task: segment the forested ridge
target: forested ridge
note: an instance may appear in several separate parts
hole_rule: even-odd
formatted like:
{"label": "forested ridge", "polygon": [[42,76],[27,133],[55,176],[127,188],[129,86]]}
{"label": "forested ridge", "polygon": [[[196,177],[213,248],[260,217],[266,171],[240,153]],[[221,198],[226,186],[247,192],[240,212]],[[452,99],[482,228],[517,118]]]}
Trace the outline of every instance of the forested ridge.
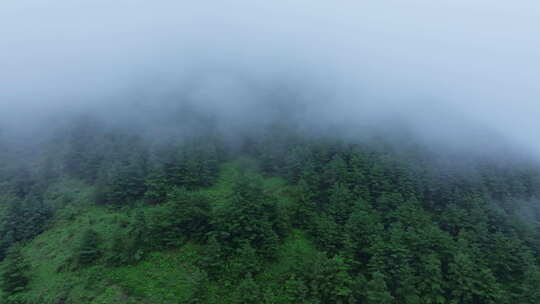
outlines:
{"label": "forested ridge", "polygon": [[19,148],[12,138],[0,137],[0,271],[1,303],[300,303],[437,304],[540,303],[540,165],[516,154],[487,151],[480,155],[453,154],[430,149],[412,139],[396,143],[383,134],[356,141],[331,135],[310,135],[291,126],[276,124],[234,137],[222,134],[213,126],[186,135],[157,140],[122,128],[104,127],[90,118],[82,118],[40,140],[30,149]]}

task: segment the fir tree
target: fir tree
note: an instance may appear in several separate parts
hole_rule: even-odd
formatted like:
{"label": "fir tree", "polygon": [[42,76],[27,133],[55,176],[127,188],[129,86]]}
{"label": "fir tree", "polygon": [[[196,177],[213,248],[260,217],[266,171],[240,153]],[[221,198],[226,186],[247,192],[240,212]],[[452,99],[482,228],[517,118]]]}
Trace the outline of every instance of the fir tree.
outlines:
{"label": "fir tree", "polygon": [[77,263],[82,266],[88,265],[94,262],[100,257],[101,253],[100,249],[98,248],[99,242],[98,235],[95,231],[91,229],[87,229],[83,234],[81,240],[77,249],[76,250],[76,255]]}
{"label": "fir tree", "polygon": [[390,293],[386,284],[384,275],[380,272],[376,272],[372,274],[372,279],[367,283],[366,290],[366,304],[389,304],[393,303],[394,297]]}
{"label": "fir tree", "polygon": [[15,245],[10,248],[5,259],[0,278],[0,283],[6,303],[12,303],[10,297],[25,290],[29,280],[24,272],[28,269],[28,267],[23,256],[19,245]]}

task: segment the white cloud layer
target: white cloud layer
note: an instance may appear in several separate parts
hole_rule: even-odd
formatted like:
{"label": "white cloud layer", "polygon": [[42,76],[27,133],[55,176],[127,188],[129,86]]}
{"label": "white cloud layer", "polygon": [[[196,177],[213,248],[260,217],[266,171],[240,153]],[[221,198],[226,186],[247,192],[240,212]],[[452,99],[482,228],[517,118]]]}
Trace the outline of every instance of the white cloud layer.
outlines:
{"label": "white cloud layer", "polygon": [[[204,109],[234,120],[265,117],[259,106],[261,97],[280,86],[296,86],[300,94],[294,96],[309,106],[301,116],[309,123],[342,123],[352,125],[365,121],[373,123],[395,118],[404,120],[420,134],[431,140],[470,143],[479,139],[475,128],[486,128],[505,137],[521,148],[540,155],[540,3],[536,1],[441,0],[330,1],[306,0],[285,1],[235,0],[210,1],[72,0],[19,0],[0,3],[0,118],[4,123],[26,125],[43,117],[98,109],[121,112],[115,105],[134,101],[157,108],[165,107],[164,101],[183,89],[190,87],[189,99]],[[272,108],[272,98],[267,98],[267,107]]]}

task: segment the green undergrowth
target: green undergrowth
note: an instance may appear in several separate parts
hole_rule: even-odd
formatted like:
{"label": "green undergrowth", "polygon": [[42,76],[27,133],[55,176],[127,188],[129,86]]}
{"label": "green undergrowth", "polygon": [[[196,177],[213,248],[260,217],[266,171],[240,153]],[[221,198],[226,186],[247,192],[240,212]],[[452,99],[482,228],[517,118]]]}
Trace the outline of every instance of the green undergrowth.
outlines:
{"label": "green undergrowth", "polygon": [[126,215],[119,212],[114,212],[105,208],[94,207],[87,209],[77,216],[73,220],[57,219],[55,225],[37,237],[25,246],[24,251],[27,260],[30,265],[30,283],[28,289],[28,297],[36,302],[45,303],[54,303],[60,299],[69,299],[75,303],[83,303],[93,298],[108,286],[104,276],[103,258],[99,260],[97,264],[84,268],[76,268],[73,264],[73,253],[84,231],[91,228],[97,232],[100,238],[100,248],[105,254],[110,246],[112,233],[125,226],[129,219]]}
{"label": "green undergrowth", "polygon": [[[45,232],[24,245],[23,254],[29,265],[30,283],[23,296],[28,303],[52,304],[61,303],[88,303],[92,304],[127,303],[183,303],[189,299],[196,287],[202,284],[211,295],[206,301],[210,303],[225,303],[232,302],[231,293],[234,288],[234,282],[211,281],[205,278],[205,274],[196,266],[205,252],[205,245],[190,242],[178,248],[149,253],[142,261],[118,267],[108,265],[106,258],[113,244],[113,236],[126,230],[133,220],[136,210],[141,210],[145,213],[161,206],[141,206],[137,208],[120,209],[84,204],[71,204],[79,192],[86,201],[89,196],[87,190],[68,190],[65,185],[60,185],[51,192],[51,197],[61,199],[64,206],[58,211]],[[307,257],[316,251],[303,232],[294,229],[279,247],[276,261],[263,266],[264,270],[254,278],[262,286],[273,288],[282,283],[283,274],[293,267],[298,260]],[[222,206],[233,193],[231,188],[234,180],[243,171],[256,172],[256,165],[249,160],[244,159],[222,164],[219,178],[215,185],[201,191],[210,197],[214,208]],[[75,266],[74,253],[84,232],[91,229],[99,235],[100,258],[93,264],[85,267]],[[286,208],[295,202],[289,194],[291,190],[284,179],[273,177],[262,178],[264,192],[276,202]],[[80,184],[75,187],[83,188]]]}
{"label": "green undergrowth", "polygon": [[200,271],[194,264],[197,260],[198,246],[191,244],[187,244],[181,248],[162,252],[153,252],[143,261],[137,264],[114,268],[107,269],[105,275],[112,284],[112,286],[121,287],[121,290],[128,291],[131,297],[137,299],[143,299],[150,303],[181,303],[188,300],[194,287],[197,282],[197,277]]}

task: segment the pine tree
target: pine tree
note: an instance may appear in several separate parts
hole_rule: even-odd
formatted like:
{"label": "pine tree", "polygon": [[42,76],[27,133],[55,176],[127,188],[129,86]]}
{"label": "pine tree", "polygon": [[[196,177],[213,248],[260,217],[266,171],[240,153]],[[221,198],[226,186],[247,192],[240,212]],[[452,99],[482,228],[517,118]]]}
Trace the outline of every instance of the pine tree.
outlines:
{"label": "pine tree", "polygon": [[364,157],[360,152],[353,152],[351,155],[349,163],[350,163],[350,171],[348,183],[351,188],[354,195],[356,199],[369,200],[371,199],[369,188],[369,183],[367,177],[368,171],[367,162]]}
{"label": "pine tree", "polygon": [[422,300],[422,303],[431,304],[442,304],[446,303],[443,287],[444,287],[444,283],[442,275],[441,262],[439,258],[435,254],[431,254],[424,257],[422,265],[422,276],[421,281],[418,287]]}
{"label": "pine tree", "polygon": [[88,265],[92,263],[100,257],[101,253],[100,249],[98,247],[99,242],[98,241],[98,235],[93,229],[89,229],[84,232],[79,245],[76,251],[76,255],[77,263],[82,266]]}
{"label": "pine tree", "polygon": [[9,250],[5,260],[0,278],[1,287],[3,292],[6,303],[10,303],[9,298],[18,293],[25,290],[28,283],[28,279],[25,273],[28,267],[25,261],[21,251],[21,247],[18,245],[14,245]]}
{"label": "pine tree", "polygon": [[144,258],[151,241],[149,237],[149,229],[147,225],[146,216],[142,210],[137,210],[135,213],[134,219],[130,226],[128,233],[130,239],[130,243],[128,247],[129,254],[131,259],[138,261]]}
{"label": "pine tree", "polygon": [[166,176],[162,170],[155,169],[147,177],[145,182],[146,190],[144,196],[146,201],[152,204],[157,204],[165,202],[170,186],[167,182]]}
{"label": "pine tree", "polygon": [[536,266],[531,266],[525,273],[525,280],[523,283],[522,289],[519,296],[518,303],[529,304],[533,304],[540,303],[540,267]]}
{"label": "pine tree", "polygon": [[369,170],[368,181],[369,179],[369,191],[371,195],[372,195],[374,199],[378,199],[382,194],[382,193],[391,191],[391,181],[387,174],[386,169],[382,160],[378,160],[374,159],[372,165]]}
{"label": "pine tree", "polygon": [[284,300],[288,303],[308,303],[308,294],[309,290],[304,281],[300,278],[297,278],[294,274],[285,281],[283,286],[284,290]]}
{"label": "pine tree", "polygon": [[218,240],[215,233],[211,233],[211,234],[206,245],[206,249],[203,255],[199,261],[199,266],[206,271],[210,278],[216,280],[225,274],[221,271],[226,267],[224,262],[228,258],[227,253],[221,244]]}
{"label": "pine tree", "polygon": [[244,279],[240,281],[236,290],[235,291],[235,303],[242,304],[249,304],[258,303],[261,298],[261,291],[259,286],[253,278],[251,273],[247,273]]}
{"label": "pine tree", "polygon": [[352,288],[353,281],[349,274],[349,267],[342,257],[336,255],[336,256],[331,259],[324,259],[321,261],[323,265],[322,272],[318,274],[319,278],[318,286],[320,295],[323,303],[349,303],[353,298],[351,286]]}
{"label": "pine tree", "polygon": [[351,287],[352,291],[352,294],[355,301],[355,302],[352,303],[365,303],[366,291],[368,281],[362,272],[359,272],[353,280]]}
{"label": "pine tree", "polygon": [[331,190],[329,199],[328,212],[334,219],[338,225],[343,226],[347,221],[350,215],[355,204],[352,194],[346,185],[342,184],[335,184]]}
{"label": "pine tree", "polygon": [[393,303],[394,297],[390,293],[386,284],[384,275],[380,272],[376,272],[372,274],[372,279],[367,283],[366,292],[366,304],[389,304]]}
{"label": "pine tree", "polygon": [[0,261],[4,257],[7,250],[12,243],[30,239],[43,232],[45,224],[52,214],[51,210],[44,204],[42,200],[33,196],[29,196],[24,200],[13,198],[8,202],[8,206],[3,219],[0,225],[0,235],[1,239],[0,244]]}
{"label": "pine tree", "polygon": [[319,214],[314,219],[314,223],[313,228],[310,232],[313,238],[320,249],[332,255],[333,255],[339,252],[339,250],[343,248],[345,240],[345,235],[343,235],[341,227],[337,224],[333,218],[325,214]]}
{"label": "pine tree", "polygon": [[322,185],[322,179],[317,170],[317,167],[315,163],[312,159],[307,159],[302,171],[300,178],[304,183],[302,187],[305,193],[309,193],[310,197],[309,198],[310,201],[316,202],[320,200],[322,195],[320,190],[323,189]]}
{"label": "pine tree", "polygon": [[207,298],[208,292],[207,283],[209,279],[207,274],[204,270],[197,269],[192,273],[191,280],[194,286],[191,290],[191,295],[189,299],[186,304],[201,304],[208,303]]}
{"label": "pine tree", "polygon": [[297,184],[300,179],[302,171],[303,166],[306,160],[307,154],[305,150],[300,147],[294,147],[287,154],[285,160],[285,169],[287,181],[291,184]]}
{"label": "pine tree", "polygon": [[200,192],[189,191],[184,188],[175,188],[168,196],[168,202],[155,212],[151,222],[151,226],[152,240],[157,248],[169,248],[181,246],[188,240],[193,240],[199,242],[204,241],[211,229],[210,220],[210,201],[208,197]]}
{"label": "pine tree", "polygon": [[324,167],[323,172],[323,181],[327,186],[328,188],[337,183],[346,185],[346,181],[350,180],[349,176],[349,172],[346,163],[341,156],[335,155],[329,163]]}
{"label": "pine tree", "polygon": [[144,155],[133,154],[129,159],[123,160],[115,164],[108,172],[109,173],[106,180],[106,184],[108,192],[106,194],[106,202],[119,205],[132,202],[143,197],[147,189],[145,181],[146,177],[146,161]]}
{"label": "pine tree", "polygon": [[238,277],[242,277],[246,273],[256,274],[260,272],[262,259],[258,256],[255,250],[246,242],[239,248],[238,248],[234,254],[234,256],[229,259],[228,268],[228,277],[233,279]]}
{"label": "pine tree", "polygon": [[278,213],[274,202],[269,202],[263,190],[262,182],[260,176],[248,174],[238,177],[233,188],[234,193],[228,204],[219,209],[213,219],[213,226],[217,232],[216,236],[221,244],[230,251],[240,246],[246,242],[260,254],[268,258],[273,257],[277,248],[279,237],[275,230],[277,220],[274,216]]}
{"label": "pine tree", "polygon": [[370,250],[380,240],[383,235],[384,229],[379,213],[375,210],[367,203],[363,201],[357,202],[349,219],[345,226],[346,246],[350,255],[363,265],[367,264],[372,253]]}
{"label": "pine tree", "polygon": [[15,244],[15,240],[13,236],[13,231],[7,231],[2,233],[2,239],[0,239],[0,261],[5,259],[3,258],[5,258],[10,247],[14,242]]}
{"label": "pine tree", "polygon": [[451,292],[451,303],[467,304],[470,303],[495,303],[501,298],[501,289],[490,269],[486,267],[477,261],[477,255],[472,247],[467,242],[462,233],[457,240],[457,246],[452,260],[449,265],[448,274],[448,282]]}
{"label": "pine tree", "polygon": [[130,261],[130,257],[128,249],[128,244],[126,240],[126,236],[121,233],[116,233],[114,236],[112,241],[113,243],[107,258],[107,263],[114,266],[119,266],[124,264]]}
{"label": "pine tree", "polygon": [[293,225],[304,228],[308,230],[313,229],[313,225],[316,215],[317,205],[313,194],[308,184],[304,178],[301,178],[298,183],[298,200],[295,206],[293,217]]}

